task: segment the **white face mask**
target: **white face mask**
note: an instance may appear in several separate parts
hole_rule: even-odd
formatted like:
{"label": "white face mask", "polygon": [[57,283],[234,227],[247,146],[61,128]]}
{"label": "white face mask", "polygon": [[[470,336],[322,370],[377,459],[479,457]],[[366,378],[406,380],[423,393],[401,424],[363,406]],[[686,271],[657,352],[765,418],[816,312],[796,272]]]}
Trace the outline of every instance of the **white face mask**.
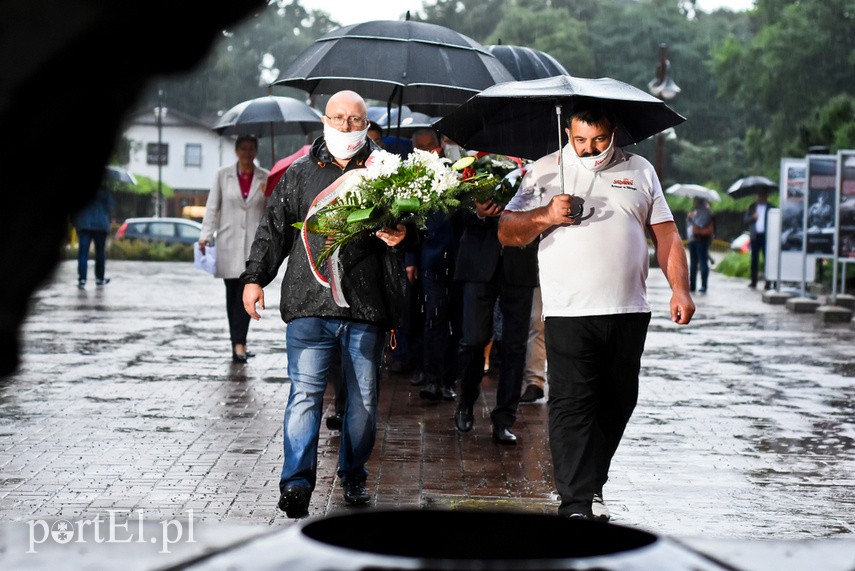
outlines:
{"label": "white face mask", "polygon": [[328,150],[333,157],[341,159],[349,159],[355,155],[365,144],[367,140],[368,125],[364,130],[356,131],[343,132],[325,124],[324,127],[324,137]]}
{"label": "white face mask", "polygon": [[577,155],[577,159],[582,166],[590,171],[595,172],[602,170],[607,167],[610,163],[614,153],[614,132],[613,134],[610,143],[607,149],[595,156],[581,157]]}

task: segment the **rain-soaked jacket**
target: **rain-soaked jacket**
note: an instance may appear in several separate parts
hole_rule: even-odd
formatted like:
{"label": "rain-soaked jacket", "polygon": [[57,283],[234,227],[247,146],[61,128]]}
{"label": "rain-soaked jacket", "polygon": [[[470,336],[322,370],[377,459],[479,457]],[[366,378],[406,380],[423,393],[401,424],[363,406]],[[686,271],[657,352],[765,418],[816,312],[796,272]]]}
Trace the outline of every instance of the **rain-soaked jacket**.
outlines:
{"label": "rain-soaked jacket", "polygon": [[[314,198],[344,172],[363,167],[371,151],[377,147],[370,140],[348,163],[344,170],[335,164],[321,136],[313,144],[309,153],[292,164],[274,190],[258,228],[241,278],[244,283],[257,283],[263,287],[272,282],[286,257],[288,261],[281,288],[280,313],[286,323],[296,318],[309,317],[344,319],[375,324],[388,328],[396,326],[403,297],[404,274],[398,249],[389,247],[373,234],[367,234],[341,249],[342,291],[349,307],[340,307],[335,303],[330,289],[320,284],[313,275],[300,233],[292,224],[303,221]],[[325,236],[317,233],[307,233],[309,244],[315,260],[324,247]],[[319,272],[328,278],[325,263]]]}

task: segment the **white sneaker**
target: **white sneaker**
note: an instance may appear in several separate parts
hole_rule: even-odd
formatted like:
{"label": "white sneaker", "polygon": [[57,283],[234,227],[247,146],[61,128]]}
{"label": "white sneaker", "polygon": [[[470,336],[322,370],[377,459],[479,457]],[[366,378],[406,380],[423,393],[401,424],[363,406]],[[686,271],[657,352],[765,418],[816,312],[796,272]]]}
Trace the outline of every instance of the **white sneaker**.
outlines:
{"label": "white sneaker", "polygon": [[593,518],[598,520],[609,521],[610,517],[610,513],[607,506],[605,505],[602,494],[594,494],[591,508],[592,512]]}

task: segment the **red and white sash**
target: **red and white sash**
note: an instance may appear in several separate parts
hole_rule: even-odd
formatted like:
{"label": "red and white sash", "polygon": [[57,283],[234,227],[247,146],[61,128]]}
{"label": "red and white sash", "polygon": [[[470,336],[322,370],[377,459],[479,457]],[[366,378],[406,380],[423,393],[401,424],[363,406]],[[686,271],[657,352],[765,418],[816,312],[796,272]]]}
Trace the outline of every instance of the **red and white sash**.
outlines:
{"label": "red and white sash", "polygon": [[316,281],[325,287],[330,288],[335,302],[340,307],[349,307],[341,289],[341,269],[339,261],[339,248],[335,249],[331,256],[327,258],[326,263],[330,279],[326,278],[317,270],[309,244],[308,237],[308,231],[309,219],[321,209],[337,200],[339,196],[338,190],[343,181],[355,173],[356,169],[344,173],[315,197],[308,211],[301,229],[301,237],[308,259],[311,271]]}

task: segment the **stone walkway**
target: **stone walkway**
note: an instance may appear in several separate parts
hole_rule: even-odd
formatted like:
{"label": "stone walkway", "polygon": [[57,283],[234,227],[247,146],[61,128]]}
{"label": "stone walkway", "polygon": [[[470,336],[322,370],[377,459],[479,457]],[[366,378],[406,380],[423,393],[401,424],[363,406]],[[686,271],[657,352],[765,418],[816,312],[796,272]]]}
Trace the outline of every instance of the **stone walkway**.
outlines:
{"label": "stone walkway", "polygon": [[[276,507],[278,478],[282,460],[281,422],[289,386],[285,371],[284,328],[278,313],[278,280],[266,289],[267,311],[250,328],[250,348],[258,354],[246,365],[231,364],[222,283],[184,263],[108,261],[109,286],[77,290],[74,261],[61,263],[54,279],[36,294],[22,338],[22,366],[18,374],[0,381],[0,519],[6,522],[92,518],[113,509],[155,520],[183,517],[191,510],[199,522],[269,527],[294,525]],[[709,293],[697,295],[698,313],[689,327],[676,327],[667,318],[668,289],[660,270],[652,268],[648,287],[654,311],[643,364],[639,403],[614,461],[605,494],[614,522],[668,536],[704,540],[789,540],[852,537],[855,530],[855,335],[852,324],[822,324],[815,315],[793,314],[782,306],[767,305],[743,280],[712,274]],[[378,441],[368,468],[373,507],[506,509],[553,513],[557,505],[545,427],[545,401],[521,406],[515,431],[521,441],[517,447],[500,447],[490,439],[489,411],[495,397],[495,379],[486,375],[474,431],[460,435],[453,426],[454,403],[422,401],[406,376],[387,372],[381,386]],[[335,474],[339,434],[322,427],[317,488],[309,506],[312,517],[346,511]]]}

